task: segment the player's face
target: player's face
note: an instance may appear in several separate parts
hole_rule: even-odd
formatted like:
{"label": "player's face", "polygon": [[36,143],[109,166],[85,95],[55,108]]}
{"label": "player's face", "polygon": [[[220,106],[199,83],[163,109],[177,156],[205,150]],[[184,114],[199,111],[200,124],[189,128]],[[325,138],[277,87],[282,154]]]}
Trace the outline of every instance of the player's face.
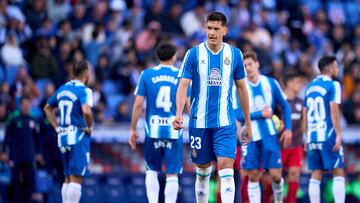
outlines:
{"label": "player's face", "polygon": [[244,65],[248,76],[250,77],[254,77],[257,73],[258,75],[259,62],[257,61],[255,61],[251,58],[246,58],[244,61]]}
{"label": "player's face", "polygon": [[221,44],[223,40],[223,38],[227,32],[227,27],[222,25],[221,21],[207,21],[206,25],[205,26],[206,31],[207,41],[209,45],[216,46]]}
{"label": "player's face", "polygon": [[298,94],[303,86],[303,81],[301,77],[296,77],[294,78],[289,81],[288,80],[287,86],[291,88],[292,91],[296,94]]}
{"label": "player's face", "polygon": [[338,63],[335,61],[331,64],[332,76],[334,79],[338,76],[339,69],[338,66]]}
{"label": "player's face", "polygon": [[25,99],[25,101],[24,99],[21,103],[20,109],[21,107],[21,112],[26,115],[28,115],[30,112],[31,104],[30,100]]}

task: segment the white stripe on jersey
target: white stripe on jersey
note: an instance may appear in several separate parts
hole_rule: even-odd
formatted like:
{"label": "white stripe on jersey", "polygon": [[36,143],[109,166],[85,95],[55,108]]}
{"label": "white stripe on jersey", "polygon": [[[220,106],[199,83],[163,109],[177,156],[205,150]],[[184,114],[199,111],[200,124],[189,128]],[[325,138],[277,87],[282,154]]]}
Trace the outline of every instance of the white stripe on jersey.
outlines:
{"label": "white stripe on jersey", "polygon": [[[171,125],[170,130],[170,139],[177,139],[179,138],[181,133],[182,133],[182,130],[175,130]],[[171,116],[170,119],[172,122],[175,118],[175,116]]]}
{"label": "white stripe on jersey", "polygon": [[[252,120],[254,121],[251,121],[251,126],[253,134],[252,139],[254,141],[256,141],[261,140],[261,136],[259,128],[256,120]],[[249,84],[250,83],[246,83],[248,91],[249,99],[249,106],[251,111],[251,107],[254,105],[254,101],[253,98],[254,100],[252,89]]]}
{"label": "white stripe on jersey", "polygon": [[[271,86],[268,79],[266,77],[262,76],[260,76],[261,83],[260,83],[262,86],[263,94],[265,101],[266,105],[269,107],[271,107],[273,99],[273,95],[271,93]],[[271,134],[271,135],[275,135],[276,134],[276,130],[272,121],[272,119],[266,119],[266,122],[268,127]],[[264,91],[267,90],[269,91]]]}
{"label": "white stripe on jersey", "polygon": [[232,50],[229,44],[224,44],[223,53],[223,58],[221,62],[223,64],[222,71],[222,78],[223,82],[221,88],[220,103],[220,107],[219,116],[220,126],[224,126],[229,125],[230,121],[229,122],[227,96],[229,92],[230,86],[230,84],[231,64],[225,64],[224,59],[227,58],[231,61],[233,61],[232,58]]}
{"label": "white stripe on jersey", "polygon": [[149,126],[150,128],[150,137],[153,138],[159,138],[159,126],[157,125],[151,125]]}
{"label": "white stripe on jersey", "polygon": [[[197,116],[196,123],[196,128],[205,128],[206,117],[207,97],[208,96],[207,89],[207,83],[208,71],[209,59],[208,52],[205,46],[205,43],[203,43],[199,45],[198,50],[199,55],[198,56],[198,63],[200,80],[199,82],[200,86],[199,91],[200,89],[199,95],[198,106],[196,116]],[[202,61],[206,61],[206,63],[199,63]]]}
{"label": "white stripe on jersey", "polygon": [[[185,63],[182,63],[182,64],[178,73],[178,77],[182,77],[183,76],[184,66]],[[187,60],[190,54],[190,50],[188,50],[185,55],[183,61],[183,62],[188,61]]]}
{"label": "white stripe on jersey", "polygon": [[333,84],[334,84],[335,96],[335,102],[338,104],[342,103],[341,102],[341,92],[340,83],[336,81],[334,81]]}

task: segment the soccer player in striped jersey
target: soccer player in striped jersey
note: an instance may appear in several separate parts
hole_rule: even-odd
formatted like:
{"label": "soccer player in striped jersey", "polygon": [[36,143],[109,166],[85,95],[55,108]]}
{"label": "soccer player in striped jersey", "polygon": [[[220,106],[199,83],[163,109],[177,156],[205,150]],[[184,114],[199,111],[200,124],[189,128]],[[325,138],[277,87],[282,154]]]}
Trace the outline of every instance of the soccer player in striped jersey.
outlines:
{"label": "soccer player in striped jersey", "polygon": [[341,91],[339,82],[333,80],[338,75],[338,65],[335,57],[329,56],[325,56],[319,60],[318,64],[321,74],[314,79],[307,87],[305,93],[304,106],[303,115],[306,121],[307,137],[308,165],[310,171],[312,171],[309,187],[309,195],[311,203],[320,203],[320,184],[324,171],[332,171],[333,177],[333,192],[335,200],[335,203],[341,203],[345,202],[345,188],[343,150],[341,143],[340,114],[339,105],[341,101]]}
{"label": "soccer player in striped jersey", "polygon": [[[89,64],[85,60],[74,64],[73,73],[75,79],[68,82],[59,88],[49,99],[44,108],[44,110],[49,121],[56,130],[58,134],[58,144],[62,153],[64,168],[65,181],[61,189],[62,201],[65,203],[77,203],[80,201],[81,193],[81,185],[83,177],[87,172],[87,167],[90,160],[90,136],[92,132],[93,124],[92,110],[91,109],[93,105],[93,97],[92,90],[86,86],[89,76]],[[60,112],[60,124],[57,123],[55,113],[58,108]]]}
{"label": "soccer player in striped jersey", "polygon": [[174,130],[171,123],[175,119],[176,107],[175,103],[176,99],[176,92],[179,82],[178,74],[179,69],[173,66],[176,60],[176,47],[169,43],[163,43],[158,46],[156,53],[160,61],[159,65],[142,72],[135,91],[136,96],[133,109],[131,122],[129,143],[133,151],[136,149],[136,143],[138,136],[136,129],[137,123],[143,111],[143,105],[146,99],[146,123],[145,128],[146,134],[144,146],[145,161],[147,169],[145,182],[148,199],[150,203],[159,203],[159,189],[158,174],[162,168],[162,160],[165,160],[166,172],[165,203],[175,203],[177,198],[178,190],[178,174],[182,172],[183,154],[183,144],[182,131]]}
{"label": "soccer player in striped jersey", "polygon": [[[269,170],[270,175],[272,179],[272,186],[274,194],[274,198],[275,202],[282,202],[283,200],[282,194],[283,188],[282,169],[280,147],[277,136],[277,131],[271,118],[276,107],[278,104],[282,107],[285,126],[285,130],[281,135],[280,140],[283,141],[285,146],[289,145],[292,137],[291,126],[291,110],[285,95],[276,80],[266,76],[259,74],[259,62],[255,52],[249,52],[244,55],[244,62],[247,73],[248,73],[246,83],[249,93],[250,102],[251,122],[253,132],[253,136],[249,145],[242,147],[242,168],[248,176],[249,181],[248,186],[248,192],[250,203],[259,203],[261,199],[261,192],[259,184],[260,173],[259,169]],[[236,114],[239,121],[243,121],[241,109],[239,109]]]}
{"label": "soccer player in striped jersey", "polygon": [[183,126],[183,121],[182,114],[184,107],[186,95],[190,82],[192,81],[191,92],[191,109],[189,125],[189,129],[191,153],[191,161],[196,164],[196,173],[195,192],[197,203],[207,203],[209,191],[209,179],[212,171],[211,162],[217,160],[219,176],[221,180],[221,198],[222,202],[234,202],[234,187],[233,166],[236,153],[237,137],[237,130],[232,105],[232,86],[235,80],[241,106],[245,115],[245,138],[251,139],[251,132],[248,94],[245,83],[246,72],[243,65],[242,52],[238,49],[233,47],[228,44],[223,42],[223,37],[227,33],[226,18],[223,13],[217,12],[212,12],[207,17],[205,25],[207,40],[189,50],[186,54],[179,74],[180,82],[176,97],[177,105],[176,117],[173,123],[175,129],[181,129]]}

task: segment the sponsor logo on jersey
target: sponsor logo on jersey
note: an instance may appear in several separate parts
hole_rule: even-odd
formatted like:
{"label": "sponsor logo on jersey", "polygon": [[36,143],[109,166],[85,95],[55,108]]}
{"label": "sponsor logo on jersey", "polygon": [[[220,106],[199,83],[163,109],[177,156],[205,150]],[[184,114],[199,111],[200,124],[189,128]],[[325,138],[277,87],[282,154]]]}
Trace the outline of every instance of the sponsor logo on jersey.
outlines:
{"label": "sponsor logo on jersey", "polygon": [[163,126],[171,126],[172,124],[172,120],[173,122],[174,117],[163,117],[155,116],[151,116],[150,119],[150,125]]}
{"label": "sponsor logo on jersey", "polygon": [[168,141],[164,140],[159,140],[155,142],[154,143],[154,147],[155,149],[162,148],[166,148],[171,149],[172,147],[172,143]]}
{"label": "sponsor logo on jersey", "polygon": [[208,86],[222,86],[222,79],[220,74],[220,70],[217,68],[212,68],[210,71],[210,75],[208,77]]}

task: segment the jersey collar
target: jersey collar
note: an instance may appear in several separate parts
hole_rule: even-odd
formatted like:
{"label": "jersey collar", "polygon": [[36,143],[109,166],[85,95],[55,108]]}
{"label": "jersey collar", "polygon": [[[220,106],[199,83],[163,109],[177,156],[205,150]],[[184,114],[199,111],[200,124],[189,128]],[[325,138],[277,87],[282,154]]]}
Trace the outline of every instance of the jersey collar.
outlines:
{"label": "jersey collar", "polygon": [[75,79],[74,79],[70,81],[72,82],[79,85],[86,85],[79,80]]}
{"label": "jersey collar", "polygon": [[207,42],[207,41],[204,42],[205,44],[206,49],[214,55],[218,55],[223,49],[224,48],[224,44],[222,41],[222,46],[220,50],[216,53],[215,53],[208,47]]}
{"label": "jersey collar", "polygon": [[319,78],[323,78],[327,80],[332,80],[332,78],[326,75],[321,75],[317,76]]}

